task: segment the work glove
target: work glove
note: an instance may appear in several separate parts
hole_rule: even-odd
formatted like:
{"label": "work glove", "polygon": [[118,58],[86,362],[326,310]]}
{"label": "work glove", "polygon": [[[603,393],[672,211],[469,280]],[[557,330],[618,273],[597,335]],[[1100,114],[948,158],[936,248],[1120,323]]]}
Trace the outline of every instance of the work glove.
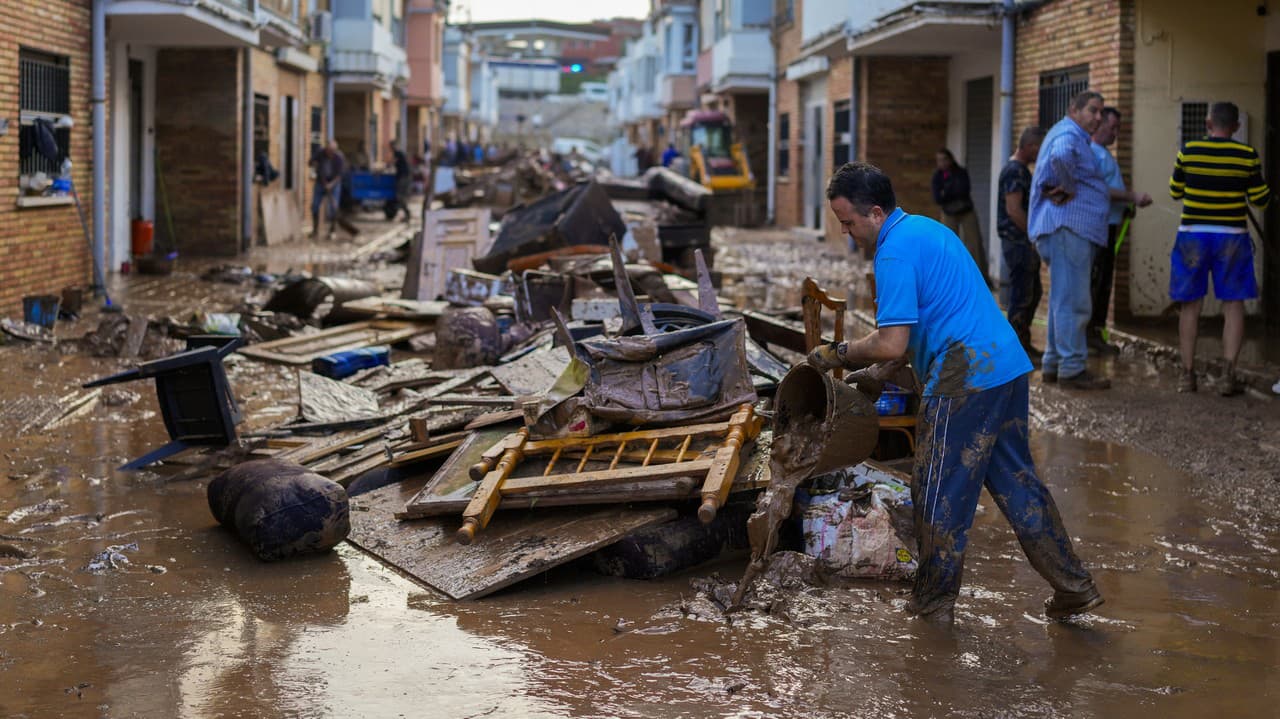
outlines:
{"label": "work glove", "polygon": [[822,371],[826,371],[844,366],[843,358],[846,347],[844,343],[831,343],[820,345],[810,352],[806,361],[812,366]]}

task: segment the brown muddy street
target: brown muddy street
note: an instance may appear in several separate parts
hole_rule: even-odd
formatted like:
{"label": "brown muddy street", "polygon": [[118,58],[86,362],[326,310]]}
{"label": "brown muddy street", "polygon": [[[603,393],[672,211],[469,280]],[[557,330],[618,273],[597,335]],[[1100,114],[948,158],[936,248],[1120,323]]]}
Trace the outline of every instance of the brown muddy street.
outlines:
{"label": "brown muddy street", "polygon": [[[955,629],[940,629],[904,614],[906,584],[850,583],[798,592],[772,615],[701,612],[689,580],[715,573],[736,579],[746,566],[744,554],[657,581],[618,580],[569,566],[476,602],[450,603],[345,544],[329,556],[264,564],[214,522],[204,498],[208,478],[176,481],[154,473],[120,474],[112,468],[166,440],[149,384],[116,385],[123,393],[62,427],[16,434],[33,407],[125,365],[43,347],[3,346],[9,381],[0,386],[0,454],[0,716],[631,717],[893,716],[1139,717],[1271,716],[1280,697],[1280,515],[1266,442],[1275,442],[1276,408],[1261,400],[1173,399],[1169,378],[1116,362],[1123,391],[1096,400],[1037,385],[1033,400],[1033,450],[1076,544],[1108,601],[1100,613],[1066,625],[1045,622],[1040,604],[1050,591],[1027,564],[1003,519],[986,496],[972,536]],[[228,369],[252,429],[294,414],[296,397],[288,370],[243,359]],[[1163,442],[1204,447],[1191,456],[1144,443],[1181,468],[1218,453],[1229,464],[1213,473],[1185,473],[1148,451],[1067,435],[1114,433],[1127,443]],[[219,302],[225,291],[195,286]]]}

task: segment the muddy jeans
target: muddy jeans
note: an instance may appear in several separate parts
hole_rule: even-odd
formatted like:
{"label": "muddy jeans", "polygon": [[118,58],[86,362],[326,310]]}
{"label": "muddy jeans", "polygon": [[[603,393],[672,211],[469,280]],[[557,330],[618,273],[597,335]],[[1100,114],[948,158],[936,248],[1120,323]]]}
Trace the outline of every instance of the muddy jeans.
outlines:
{"label": "muddy jeans", "polygon": [[1062,378],[1074,377],[1085,370],[1088,354],[1086,327],[1092,312],[1090,280],[1094,255],[1099,248],[1087,239],[1067,229],[1063,228],[1049,234],[1036,238],[1036,248],[1043,261],[1049,265],[1050,282],[1047,338],[1042,364],[1044,371],[1055,372]]}
{"label": "muddy jeans", "polygon": [[919,439],[911,489],[915,527],[919,544],[919,566],[914,585],[910,610],[923,615],[951,609],[960,590],[968,531],[972,524],[981,490],[984,485],[1014,531],[1032,567],[1057,591],[1080,592],[1092,587],[1092,578],[1075,553],[1051,495],[1038,476],[1028,445],[1028,379],[1026,375],[1004,385],[966,396],[925,398],[918,430]]}
{"label": "muddy jeans", "polygon": [[1007,316],[1009,322],[1024,345],[1030,343],[1030,328],[1043,294],[1042,281],[1040,276],[1041,260],[1035,248],[1026,236],[1012,238],[1001,237],[1003,257],[1009,273],[1009,290]]}

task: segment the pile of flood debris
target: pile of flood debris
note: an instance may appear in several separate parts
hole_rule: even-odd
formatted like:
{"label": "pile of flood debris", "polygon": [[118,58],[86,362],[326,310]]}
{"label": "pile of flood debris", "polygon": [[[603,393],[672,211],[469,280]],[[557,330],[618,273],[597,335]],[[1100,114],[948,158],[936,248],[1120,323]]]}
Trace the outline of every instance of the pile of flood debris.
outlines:
{"label": "pile of flood debris", "polygon": [[[915,379],[908,368],[880,401],[885,378],[844,382],[797,363],[824,335],[821,307],[839,304],[809,281],[802,325],[788,318],[735,309],[719,295],[711,264],[706,190],[663,169],[636,181],[588,179],[496,212],[488,204],[432,210],[407,249],[404,286],[392,289],[352,278],[296,276],[245,279],[271,288],[267,301],[199,317],[180,332],[187,348],[88,386],[153,379],[172,442],[127,466],[148,466],[184,450],[206,451],[195,472],[222,471],[213,513],[266,559],[327,548],[347,534],[351,542],[454,599],[477,598],[582,556],[607,575],[657,577],[750,545],[757,574],[775,550],[804,550],[827,577],[904,578],[915,568],[902,469],[914,446]],[[242,416],[220,363],[230,353],[296,368],[299,414],[288,421],[241,432]],[[832,438],[833,450],[805,444],[822,462],[781,458],[772,448],[794,446],[792,431]],[[133,342],[129,320],[113,319],[95,332],[94,347]],[[733,604],[759,607],[762,599],[737,586],[707,597],[735,596]],[[782,474],[786,492],[766,492]],[[286,528],[269,525],[283,516],[293,517]]]}

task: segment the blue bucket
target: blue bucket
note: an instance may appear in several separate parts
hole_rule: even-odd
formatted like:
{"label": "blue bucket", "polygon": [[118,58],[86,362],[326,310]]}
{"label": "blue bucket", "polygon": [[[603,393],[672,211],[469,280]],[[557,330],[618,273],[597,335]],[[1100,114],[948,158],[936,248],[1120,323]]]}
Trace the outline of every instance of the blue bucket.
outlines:
{"label": "blue bucket", "polygon": [[60,297],[55,295],[43,295],[41,296],[31,296],[23,298],[24,317],[26,321],[47,328],[53,328],[58,317],[60,304]]}

